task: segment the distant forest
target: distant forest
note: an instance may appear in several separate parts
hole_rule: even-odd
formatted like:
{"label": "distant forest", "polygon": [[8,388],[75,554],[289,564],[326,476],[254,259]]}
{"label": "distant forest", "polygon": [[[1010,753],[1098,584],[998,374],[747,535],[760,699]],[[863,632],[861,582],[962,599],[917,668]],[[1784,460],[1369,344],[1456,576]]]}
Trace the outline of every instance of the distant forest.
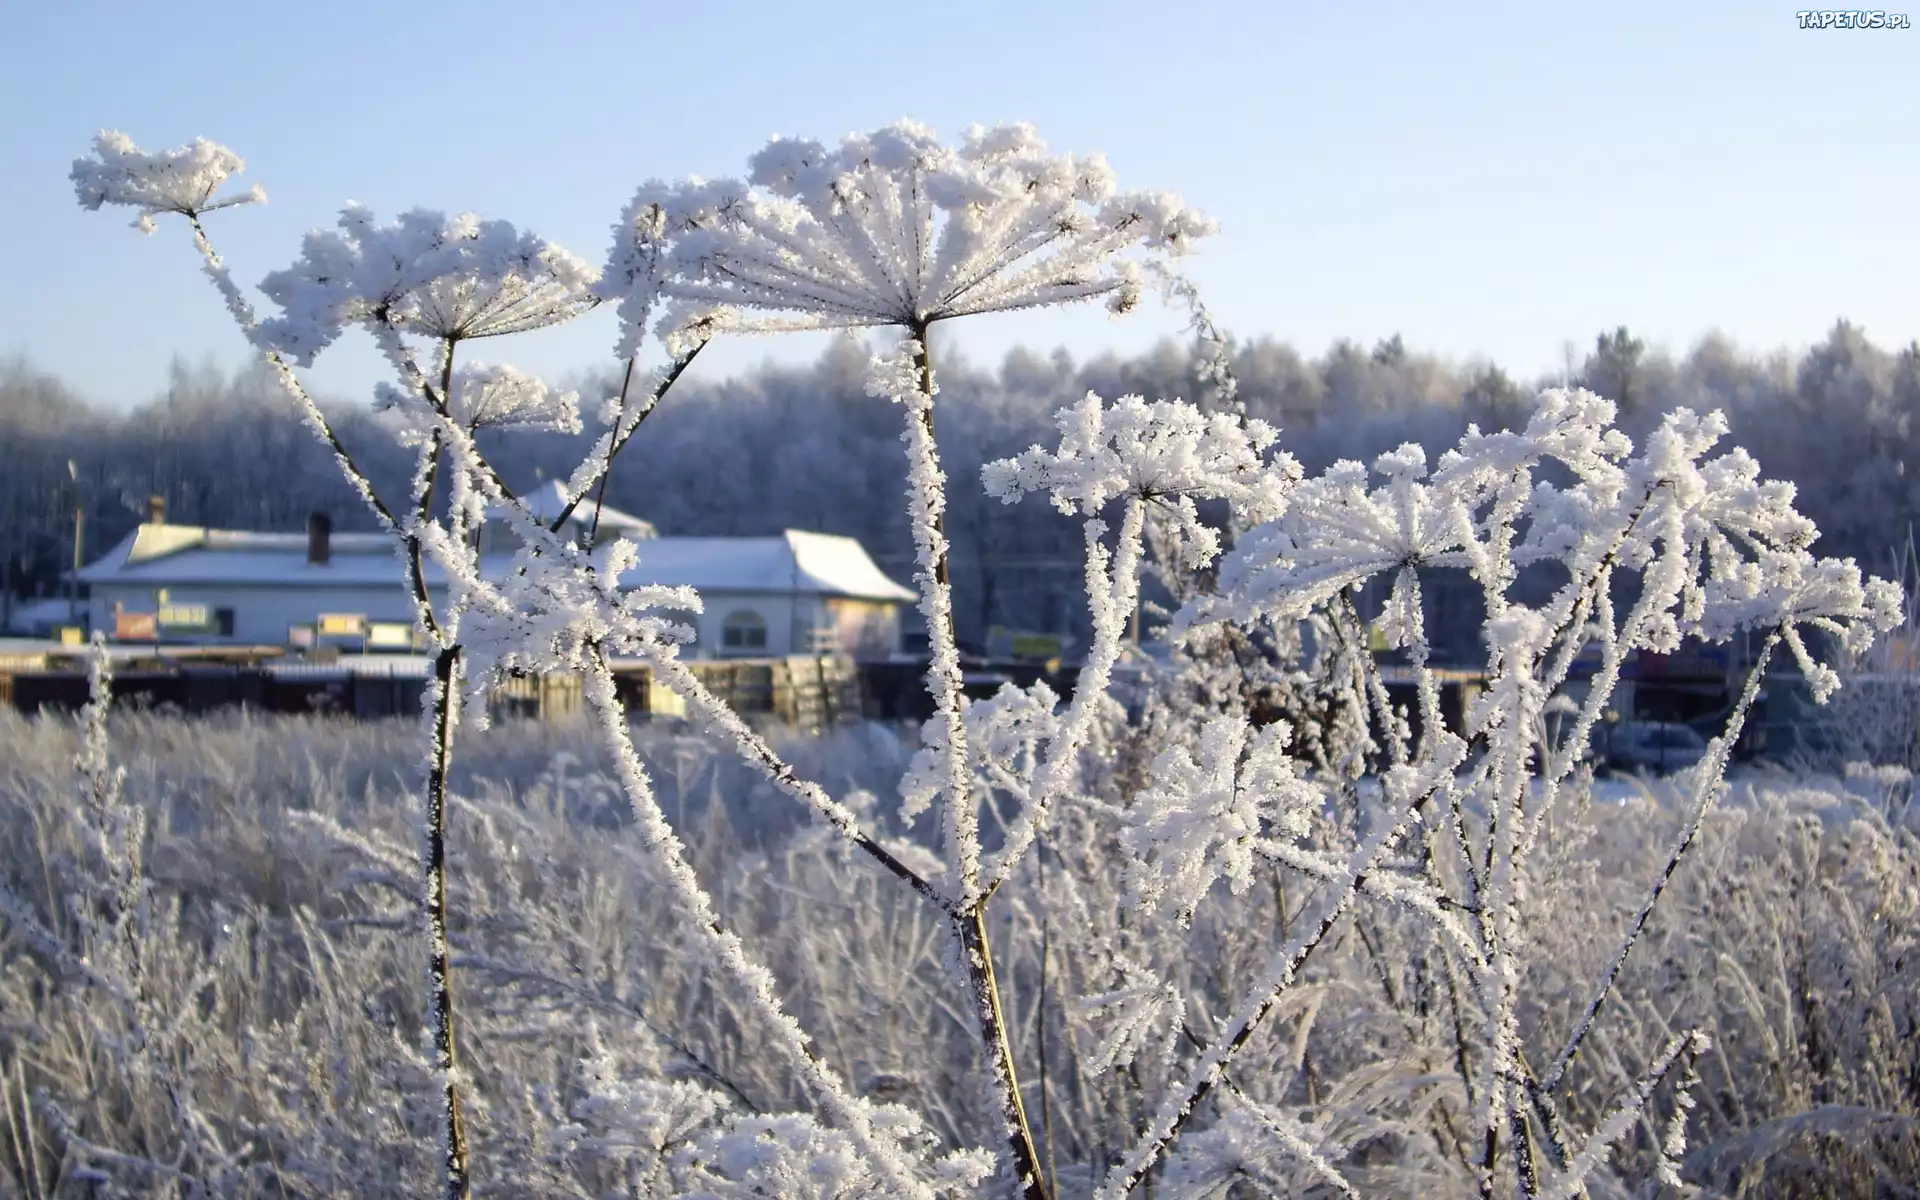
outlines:
{"label": "distant forest", "polygon": [[[1408,349],[1397,336],[1369,348],[1346,341],[1313,358],[1268,338],[1238,346],[1233,359],[1247,411],[1281,427],[1283,444],[1312,471],[1343,458],[1367,459],[1411,440],[1437,455],[1474,422],[1484,430],[1522,423],[1536,389],[1573,381],[1613,398],[1636,437],[1671,408],[1720,409],[1768,474],[1797,482],[1803,509],[1820,524],[1824,553],[1852,555],[1883,571],[1920,513],[1920,373],[1920,342],[1889,352],[1843,321],[1806,353],[1752,354],[1711,336],[1680,358],[1644,345],[1623,329],[1602,334],[1566,379],[1518,380],[1490,363],[1461,364]],[[369,527],[329,460],[268,378],[176,364],[163,396],[125,412],[87,406],[53,374],[18,359],[0,363],[0,543],[15,596],[55,595],[72,550],[74,505],[83,507],[88,560],[129,532],[150,493],[165,496],[172,522],[234,528],[299,530],[311,511],[329,511],[340,529]],[[910,577],[911,547],[899,497],[905,485],[899,411],[864,394],[866,350],[843,340],[808,367],[765,367],[737,377],[678,386],[622,459],[609,488],[609,503],[650,519],[667,535],[754,535],[799,528],[856,536],[897,579]],[[1086,362],[1016,350],[995,371],[962,365],[943,371],[938,418],[950,484],[958,616],[964,638],[980,640],[989,626],[1068,633],[1078,630],[1079,533],[1042,502],[1006,507],[981,493],[979,464],[1051,438],[1051,414],[1085,393],[1197,396],[1192,350],[1169,341],[1133,358],[1108,354]],[[570,469],[585,438],[513,434],[491,447],[511,483],[524,488]],[[368,418],[366,404],[334,404],[342,436],[384,490],[404,491],[409,457]],[[619,381],[602,373],[575,379],[587,411]]]}

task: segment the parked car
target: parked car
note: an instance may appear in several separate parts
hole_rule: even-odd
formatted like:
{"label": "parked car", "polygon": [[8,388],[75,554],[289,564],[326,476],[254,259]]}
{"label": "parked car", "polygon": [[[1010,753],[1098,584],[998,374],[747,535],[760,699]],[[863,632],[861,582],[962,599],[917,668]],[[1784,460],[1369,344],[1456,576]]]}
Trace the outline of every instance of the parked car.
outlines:
{"label": "parked car", "polygon": [[1668,722],[1630,721],[1613,726],[1605,739],[1605,765],[1616,771],[1647,771],[1663,774],[1688,768],[1700,762],[1707,752],[1707,741],[1689,725]]}

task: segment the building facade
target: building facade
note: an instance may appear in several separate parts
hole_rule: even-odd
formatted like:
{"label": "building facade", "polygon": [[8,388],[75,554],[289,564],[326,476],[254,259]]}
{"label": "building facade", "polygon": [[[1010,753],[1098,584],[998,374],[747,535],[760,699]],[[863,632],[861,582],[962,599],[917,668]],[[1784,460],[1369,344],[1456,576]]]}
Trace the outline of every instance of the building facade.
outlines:
{"label": "building facade", "polygon": [[[91,627],[117,639],[274,645],[338,642],[365,648],[402,649],[410,643],[415,609],[394,540],[386,534],[334,533],[325,516],[314,516],[305,534],[218,530],[149,520],[78,575],[88,589]],[[658,538],[644,520],[608,508],[599,512],[597,542],[621,535],[640,542],[640,562],[622,577],[622,586],[691,586],[703,600],[703,612],[682,614],[697,636],[688,656],[762,658],[838,652],[859,659],[884,659],[900,651],[901,608],[916,595],[886,576],[854,539],[795,530],[768,537]],[[502,524],[490,523],[482,545],[483,572],[500,578],[512,570],[514,540]],[[562,511],[557,486],[550,484],[526,499],[537,515],[553,521]],[[561,530],[582,537],[594,521],[593,505],[583,503]],[[444,577],[430,562],[426,569],[429,594],[438,603],[445,597]]]}

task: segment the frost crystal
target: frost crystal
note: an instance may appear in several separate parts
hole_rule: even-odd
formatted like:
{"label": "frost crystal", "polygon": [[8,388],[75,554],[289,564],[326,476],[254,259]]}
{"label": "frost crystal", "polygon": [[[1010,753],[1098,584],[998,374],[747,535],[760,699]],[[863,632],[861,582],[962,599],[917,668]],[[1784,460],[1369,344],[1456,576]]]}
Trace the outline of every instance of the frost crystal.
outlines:
{"label": "frost crystal", "polygon": [[216,198],[216,194],[228,178],[244,171],[244,161],[233,150],[202,138],[183,147],[151,154],[141,151],[125,133],[103,130],[94,139],[92,156],[76,159],[69,174],[82,207],[96,211],[106,204],[130,206],[141,210],[133,226],[146,234],[154,231],[153,215],[171,212],[191,217],[220,208],[265,201],[265,191],[257,185],[245,194]]}
{"label": "frost crystal", "polygon": [[[463,365],[454,372],[451,393],[447,398],[447,417],[469,432],[481,429],[579,433],[581,426],[577,392],[559,392],[540,379],[508,364],[493,366],[475,362]],[[405,444],[419,444],[437,424],[436,416],[419,393],[383,384],[377,386],[374,409]]]}
{"label": "frost crystal", "polygon": [[1193,501],[1222,498],[1233,503],[1238,518],[1249,523],[1275,519],[1284,510],[1286,494],[1298,477],[1298,465],[1285,454],[1266,464],[1261,456],[1275,442],[1278,432],[1264,422],[1220,414],[1209,416],[1188,404],[1124,396],[1109,406],[1091,391],[1079,404],[1062,410],[1055,420],[1062,436],[1055,452],[1035,446],[1016,457],[987,464],[981,472],[987,493],[1010,504],[1029,492],[1047,491],[1062,513],[1094,516],[1112,499],[1125,496],[1168,502],[1188,540],[1202,547],[1195,561],[1206,562],[1218,548],[1213,534],[1199,520]]}
{"label": "frost crystal", "polygon": [[298,262],[267,276],[260,287],[284,312],[261,325],[263,342],[304,366],[352,325],[407,332],[443,340],[462,340],[522,332],[562,322],[591,307],[598,274],[590,265],[560,247],[505,221],[411,209],[391,224],[378,224],[365,206],[347,205],[335,230],[308,233]]}
{"label": "frost crystal", "polygon": [[1117,192],[1112,172],[1101,156],[1052,155],[1028,125],[971,129],[958,148],[947,147],[924,125],[905,121],[865,135],[849,136],[835,149],[801,139],[777,138],[751,160],[748,180],[651,182],[639,189],[622,216],[600,295],[619,303],[623,327],[620,356],[633,353],[659,300],[678,304],[668,327],[711,316],[721,327],[754,330],[893,325],[921,327],[932,321],[1103,297],[1116,313],[1135,306],[1142,290],[1141,262],[1179,254],[1216,225],[1169,194]]}
{"label": "frost crystal", "polygon": [[1200,731],[1197,756],[1184,745],[1171,746],[1152,762],[1150,780],[1120,837],[1132,854],[1130,902],[1144,906],[1170,905],[1185,922],[1218,878],[1225,877],[1236,895],[1250,885],[1255,841],[1263,836],[1298,837],[1323,800],[1317,788],[1297,777],[1288,750],[1292,732],[1283,721],[1268,725],[1249,736],[1245,720],[1235,715],[1209,721]]}

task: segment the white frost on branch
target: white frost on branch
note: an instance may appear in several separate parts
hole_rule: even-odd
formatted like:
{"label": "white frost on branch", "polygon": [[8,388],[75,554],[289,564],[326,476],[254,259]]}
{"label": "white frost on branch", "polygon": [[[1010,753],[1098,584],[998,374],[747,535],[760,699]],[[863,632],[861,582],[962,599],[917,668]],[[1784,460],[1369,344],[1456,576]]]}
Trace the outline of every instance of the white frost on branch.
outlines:
{"label": "white frost on branch", "polygon": [[[770,1196],[787,1200],[891,1200],[899,1194],[893,1182],[875,1172],[847,1134],[823,1126],[803,1112],[737,1118],[720,1134],[706,1139],[682,1155],[687,1177],[683,1200],[761,1200]],[[875,1133],[897,1146],[900,1157],[915,1164],[914,1182],[938,1200],[970,1200],[993,1171],[993,1157],[984,1151],[964,1150],[933,1158],[937,1143],[918,1116],[900,1105],[867,1105]]]}
{"label": "white frost on branch", "polygon": [[1288,493],[1299,477],[1299,466],[1283,453],[1268,462],[1263,457],[1278,435],[1267,423],[1226,414],[1206,415],[1191,404],[1175,401],[1148,402],[1136,395],[1123,396],[1110,405],[1090,391],[1081,402],[1056,414],[1061,441],[1054,451],[1035,446],[1015,457],[986,464],[981,473],[987,493],[1010,505],[1031,492],[1047,491],[1062,513],[1095,516],[1111,501],[1124,495],[1161,503],[1170,511],[1191,562],[1204,565],[1219,551],[1218,535],[1200,521],[1195,501],[1214,499],[1230,501],[1237,521],[1248,524],[1274,520],[1285,511]]}
{"label": "white frost on branch", "polygon": [[1179,988],[1157,977],[1149,969],[1122,955],[1116,955],[1112,963],[1121,976],[1120,985],[1106,992],[1085,996],[1078,1002],[1081,1011],[1107,1027],[1088,1060],[1088,1069],[1097,1075],[1128,1065],[1147,1053],[1166,1058],[1186,1016],[1186,1001]]}
{"label": "white frost on branch", "polygon": [[[577,392],[557,390],[541,379],[508,364],[490,365],[471,361],[458,367],[453,374],[451,392],[446,398],[449,418],[468,431],[483,429],[502,431],[578,433],[582,429]],[[383,383],[376,386],[374,408],[380,421],[404,444],[417,445],[425,442],[437,425],[436,415],[420,392]]]}
{"label": "white frost on branch", "polygon": [[292,266],[267,275],[260,288],[282,308],[282,316],[261,323],[261,342],[305,366],[347,329],[359,324],[377,335],[393,330],[448,341],[498,336],[550,326],[572,318],[593,305],[598,271],[565,249],[505,221],[415,209],[384,225],[366,207],[351,203],[341,212],[337,230],[317,230],[305,236],[301,257]]}
{"label": "white frost on branch", "polygon": [[1193,1197],[1223,1195],[1236,1183],[1250,1183],[1267,1195],[1298,1195],[1315,1180],[1345,1197],[1359,1196],[1331,1160],[1346,1155],[1346,1148],[1325,1141],[1293,1116],[1272,1107],[1242,1099],[1209,1128],[1183,1139],[1180,1151],[1169,1159],[1163,1185],[1170,1196]]}
{"label": "white frost on branch", "polygon": [[155,153],[142,152],[127,134],[102,130],[94,139],[92,155],[74,161],[70,174],[80,205],[93,212],[108,204],[136,208],[141,212],[132,225],[147,235],[156,229],[152,217],[163,212],[193,217],[216,209],[266,201],[265,190],[256,184],[246,193],[221,197],[218,190],[231,177],[244,171],[244,160],[228,147],[200,138],[183,147]]}
{"label": "white frost on branch", "polygon": [[1030,126],[973,127],[956,148],[947,146],[925,125],[906,121],[828,147],[803,139],[777,138],[751,159],[747,180],[649,182],[637,191],[622,216],[600,294],[620,305],[622,358],[636,350],[658,303],[674,304],[668,327],[705,317],[724,328],[754,331],[894,325],[915,328],[953,317],[1104,298],[1116,313],[1133,308],[1143,289],[1142,263],[1179,255],[1216,225],[1168,193],[1120,192],[1103,156],[1051,155]]}
{"label": "white frost on branch", "polygon": [[1210,720],[1200,729],[1197,749],[1178,744],[1162,752],[1150,765],[1151,780],[1129,812],[1120,838],[1130,854],[1128,903],[1145,908],[1169,907],[1185,924],[1216,881],[1225,877],[1233,894],[1242,894],[1252,881],[1256,844],[1262,840],[1299,838],[1326,800],[1319,788],[1299,776],[1289,750],[1292,729],[1283,721],[1250,732],[1244,719],[1236,714]]}
{"label": "white frost on branch", "polygon": [[[1031,788],[1044,748],[1054,740],[1059,726],[1058,697],[1041,681],[1025,690],[1006,683],[992,696],[979,700],[962,699],[973,801],[979,804],[988,791],[1001,791],[1023,804],[1032,802]],[[914,756],[900,782],[901,816],[910,823],[934,805],[946,789],[943,721],[937,716],[925,722],[922,747]]]}

